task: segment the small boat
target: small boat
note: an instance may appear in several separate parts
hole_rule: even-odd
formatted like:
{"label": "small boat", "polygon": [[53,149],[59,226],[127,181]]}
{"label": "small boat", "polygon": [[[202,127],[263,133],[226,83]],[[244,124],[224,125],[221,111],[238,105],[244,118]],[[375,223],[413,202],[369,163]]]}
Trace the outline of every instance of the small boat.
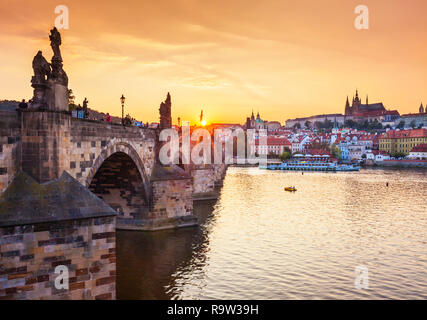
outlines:
{"label": "small boat", "polygon": [[298,190],[294,187],[285,187],[284,189],[285,191],[294,192]]}

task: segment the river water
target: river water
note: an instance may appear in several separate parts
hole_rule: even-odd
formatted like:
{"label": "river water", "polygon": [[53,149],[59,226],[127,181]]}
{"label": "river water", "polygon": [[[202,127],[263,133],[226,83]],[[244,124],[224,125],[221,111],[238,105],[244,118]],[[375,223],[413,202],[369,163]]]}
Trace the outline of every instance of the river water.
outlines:
{"label": "river water", "polygon": [[[228,171],[218,200],[195,204],[195,212],[200,215],[201,227],[150,233],[117,231],[117,298],[122,299],[427,299],[427,170],[364,169],[359,172],[339,173],[283,172],[231,167]],[[357,289],[355,285],[356,267],[366,271],[362,283],[364,287]],[[284,192],[283,187],[293,185],[299,190],[294,193]]]}

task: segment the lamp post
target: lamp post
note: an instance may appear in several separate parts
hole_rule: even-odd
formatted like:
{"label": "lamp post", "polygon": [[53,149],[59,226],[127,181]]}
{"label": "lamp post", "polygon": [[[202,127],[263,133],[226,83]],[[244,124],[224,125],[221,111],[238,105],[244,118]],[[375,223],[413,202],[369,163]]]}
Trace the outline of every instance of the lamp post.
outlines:
{"label": "lamp post", "polygon": [[122,125],[124,125],[124,110],[125,98],[123,94],[122,95],[120,99],[122,108]]}

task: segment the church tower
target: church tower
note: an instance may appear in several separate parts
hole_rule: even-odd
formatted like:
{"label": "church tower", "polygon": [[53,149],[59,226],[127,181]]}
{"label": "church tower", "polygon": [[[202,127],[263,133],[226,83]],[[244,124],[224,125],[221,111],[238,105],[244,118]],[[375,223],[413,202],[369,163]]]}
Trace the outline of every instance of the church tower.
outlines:
{"label": "church tower", "polygon": [[349,102],[348,95],[347,97],[345,107],[345,115],[351,115],[351,110]]}
{"label": "church tower", "polygon": [[354,99],[353,97],[352,108],[352,113],[358,113],[360,110],[361,101],[358,94],[358,90],[356,88],[356,94]]}
{"label": "church tower", "polygon": [[[422,102],[419,108],[419,113],[424,113],[424,108]],[[426,106],[426,111],[427,109],[427,104]]]}

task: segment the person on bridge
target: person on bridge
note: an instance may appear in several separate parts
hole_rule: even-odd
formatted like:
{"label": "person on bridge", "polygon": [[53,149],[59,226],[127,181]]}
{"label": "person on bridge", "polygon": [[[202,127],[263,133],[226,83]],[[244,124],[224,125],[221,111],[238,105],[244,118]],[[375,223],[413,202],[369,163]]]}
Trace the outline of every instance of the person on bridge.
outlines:
{"label": "person on bridge", "polygon": [[111,122],[111,115],[110,117],[109,113],[107,113],[106,118],[106,122]]}
{"label": "person on bridge", "polygon": [[21,109],[26,109],[28,108],[28,104],[26,102],[24,98],[21,103],[19,103],[18,107]]}

